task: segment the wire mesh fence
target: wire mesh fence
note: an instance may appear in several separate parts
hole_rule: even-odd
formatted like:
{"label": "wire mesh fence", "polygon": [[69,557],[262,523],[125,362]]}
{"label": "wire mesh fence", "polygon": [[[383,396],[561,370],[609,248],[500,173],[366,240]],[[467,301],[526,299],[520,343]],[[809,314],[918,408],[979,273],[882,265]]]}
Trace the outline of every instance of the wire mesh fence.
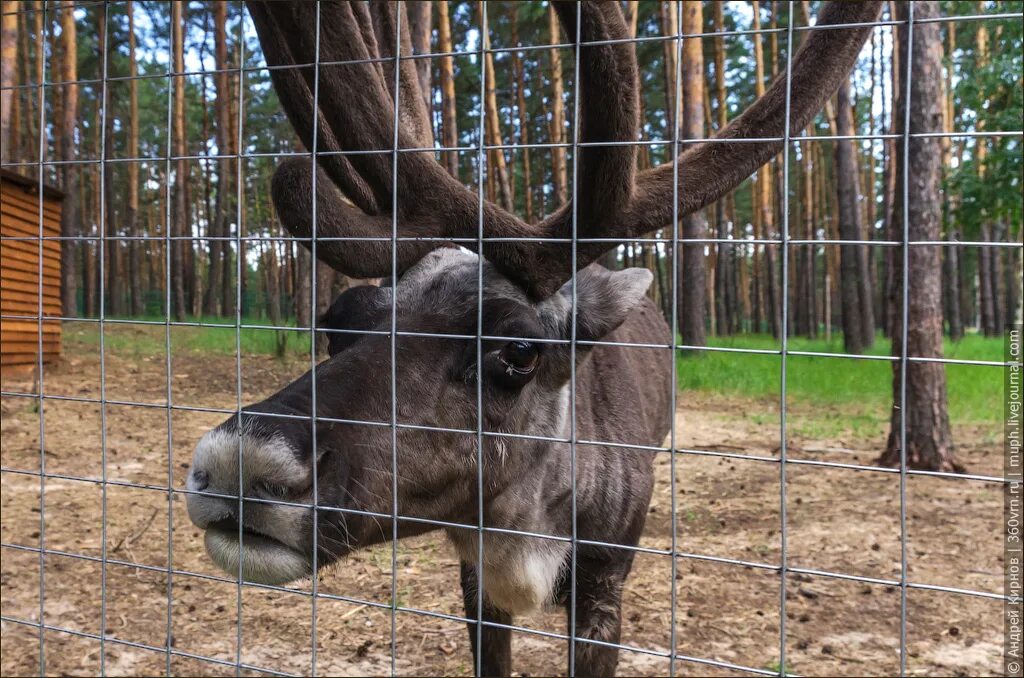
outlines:
{"label": "wire mesh fence", "polygon": [[[38,208],[38,235],[3,233],[4,246],[21,243],[37,246],[37,312],[2,312],[4,322],[32,322],[38,325],[36,378],[30,387],[5,385],[0,393],[6,402],[31,403],[37,418],[38,464],[11,463],[6,452],[2,468],[5,492],[11,498],[15,480],[36,483],[32,510],[38,512],[35,542],[13,537],[7,526],[1,544],[6,559],[33,559],[38,585],[36,614],[2,612],[5,635],[15,633],[12,629],[30,630],[36,637],[34,672],[52,673],[54,638],[75,638],[99,647],[96,668],[101,674],[131,672],[132,666],[112,658],[110,647],[160,656],[166,674],[218,669],[279,675],[330,673],[338,671],[323,640],[323,619],[334,614],[346,620],[362,610],[382,615],[376,619],[386,627],[379,646],[361,645],[355,656],[381,655],[378,664],[355,664],[365,672],[406,673],[424,669],[402,662],[398,648],[412,636],[419,623],[435,622],[452,626],[469,623],[478,648],[489,629],[506,629],[521,637],[562,644],[570,675],[576,672],[576,655],[583,646],[615,646],[625,655],[651,658],[650,664],[631,664],[631,671],[670,674],[712,672],[784,675],[793,671],[794,626],[805,622],[792,614],[794,597],[809,596],[806,581],[828,582],[823,594],[829,597],[828,588],[859,585],[898,590],[898,602],[889,607],[895,614],[899,674],[912,672],[913,642],[907,638],[913,625],[914,592],[949,595],[949,600],[971,599],[1005,602],[1012,600],[1003,589],[953,585],[959,577],[943,582],[916,577],[911,547],[908,484],[917,479],[934,479],[953,484],[978,483],[1001,495],[1008,480],[989,463],[983,473],[912,469],[907,461],[907,417],[900,417],[892,435],[898,436],[899,463],[894,467],[793,454],[789,386],[794,386],[792,361],[804,360],[876,362],[893,366],[895,378],[894,394],[897,403],[908,402],[908,366],[930,364],[976,370],[1008,369],[1009,361],[914,354],[908,345],[908,331],[899,333],[896,350],[890,355],[811,350],[792,346],[790,287],[800,247],[831,248],[853,245],[893,252],[902,262],[898,284],[900,327],[912,327],[910,313],[912,290],[908,273],[914,248],[972,248],[1021,252],[1018,241],[918,239],[911,238],[911,171],[901,173],[900,201],[902,233],[862,240],[835,238],[826,232],[819,237],[793,237],[793,203],[802,199],[791,185],[792,165],[802,161],[810,146],[848,140],[869,144],[900,142],[902,168],[909,168],[911,139],[1006,140],[1019,155],[1023,131],[1019,128],[916,133],[911,127],[914,63],[903,64],[905,106],[900,131],[863,134],[794,134],[790,124],[793,56],[803,36],[815,30],[840,31],[873,26],[872,46],[876,41],[892,49],[894,31],[905,27],[908,46],[905,53],[913,56],[914,27],[940,22],[947,26],[984,22],[994,25],[1022,20],[1019,12],[967,13],[951,16],[914,17],[918,3],[909,3],[906,22],[886,14],[877,21],[816,27],[798,24],[796,4],[790,2],[784,26],[707,32],[683,32],[684,2],[675,2],[676,30],[665,35],[591,41],[581,40],[582,9],[576,6],[576,34],[553,44],[492,46],[478,38],[475,49],[410,54],[402,45],[404,12],[397,12],[396,44],[383,51],[397,56],[345,61],[321,59],[321,2],[316,5],[314,60],[285,67],[255,62],[245,53],[247,40],[255,31],[251,19],[243,15],[236,27],[240,52],[235,68],[217,70],[177,62],[169,55],[176,22],[174,7],[168,7],[168,44],[164,72],[113,76],[108,70],[109,45],[104,44],[94,76],[68,81],[49,71],[39,83],[10,86],[4,91],[29,89],[38,100],[36,130],[47,130],[56,124],[48,118],[46,101],[71,85],[95,87],[99,93],[96,158],[54,159],[45,134],[40,134],[34,160],[4,162],[4,169],[35,172],[40,195],[48,178],[70,164],[95,174],[100,197],[119,166],[142,162],[163,164],[162,234],[106,233],[108,202],[98,198],[99,231],[91,235],[45,235],[43,205]],[[652,248],[667,263],[671,297],[666,302],[669,327],[678,327],[679,288],[683,248],[700,245],[710,252],[719,246],[737,246],[737,237],[683,237],[678,195],[688,189],[679,179],[679,155],[695,144],[750,144],[781,141],[781,221],[778,235],[743,237],[742,247],[772,249],[779,255],[780,310],[779,341],[765,348],[689,344],[674,333],[670,342],[610,341],[577,337],[578,275],[574,265],[569,285],[570,326],[567,338],[547,338],[488,332],[484,317],[485,257],[476,258],[475,327],[472,333],[400,328],[398,294],[392,294],[386,329],[344,329],[325,327],[314,311],[306,323],[288,324],[277,319],[251,323],[243,313],[249,264],[241,254],[233,260],[233,318],[226,321],[177,319],[174,315],[176,283],[172,278],[177,243],[198,243],[200,249],[218,243],[240,254],[247,248],[307,244],[315,263],[318,249],[333,243],[380,243],[390,247],[391,279],[397,281],[403,272],[399,260],[399,244],[455,243],[481,253],[504,243],[546,243],[568,247],[575,263],[579,244],[604,243],[609,249],[619,246],[626,238],[590,237],[577,233],[577,177],[584,150],[623,146],[659,148],[664,161],[674,164],[672,223],[658,233],[628,239],[627,248],[633,243]],[[620,43],[667,45],[674,53],[674,93],[670,120],[683,119],[683,48],[686,41],[754,36],[772,36],[783,42],[782,75],[786,79],[783,136],[697,139],[684,138],[679,125],[672,125],[666,137],[627,141],[580,141],[580,49]],[[323,151],[320,127],[313,125],[310,150],[255,150],[246,128],[247,76],[285,69],[312,71],[312,110],[321,110],[320,80],[322,71],[372,63],[391,67],[390,98],[399,106],[404,95],[400,77],[402,62],[433,61],[446,57],[464,59],[479,72],[475,145],[406,146],[400,143],[400,115],[391,115],[391,147]],[[400,175],[399,161],[402,154],[437,154],[452,152],[472,157],[476,175],[472,183],[479,207],[477,237],[439,237],[402,234],[400,182],[391,181],[390,236],[318,235],[318,173],[312,173],[312,238],[245,231],[247,190],[244,175],[248,163],[256,159],[331,158],[350,159],[381,156],[389,161],[392,178]],[[323,500],[317,454],[312,455],[311,502],[187,488],[183,472],[182,446],[189,450],[198,439],[182,440],[174,435],[175,427],[196,433],[198,426],[181,427],[181,417],[203,416],[206,424],[213,415],[235,418],[240,427],[244,417],[279,421],[308,422],[312,450],[317,450],[318,424],[368,427],[385,431],[389,437],[390,511],[370,511]],[[404,419],[399,369],[406,357],[400,347],[403,340],[471,341],[478,365],[493,342],[531,342],[569,350],[569,374],[567,383],[568,423],[563,436],[497,430],[487,424],[483,378],[473,381],[475,426],[445,426],[429,419]],[[213,497],[237,503],[237,531],[239,544],[250,538],[241,517],[256,507],[283,507],[309,512],[312,522],[311,564],[315,574],[325,551],[318,522],[336,516],[382,521],[389,527],[377,572],[379,580],[360,582],[372,596],[349,581],[343,591],[314,574],[307,585],[275,585],[245,580],[243,555],[239,557],[235,574],[216,573],[200,564],[192,553],[179,562],[183,540],[200,540],[185,521],[182,504],[191,496]],[[403,581],[410,567],[402,553],[400,526],[414,525],[417,532],[441,529],[473,535],[477,582],[486,582],[485,536],[525,538],[566,547],[568,625],[562,630],[541,624],[493,621],[484,618],[485,584],[477,585],[475,617],[446,607],[407,601]],[[795,504],[789,495],[795,476],[812,479],[849,472],[875,478],[893,493],[889,498],[898,542],[898,562],[869,573],[857,567],[813,567],[804,559],[792,562],[790,542]],[[738,361],[756,358],[778,360],[778,400],[770,410],[775,446],[757,453],[713,445],[683,444],[693,420],[675,416],[680,403],[679,370],[687,367],[678,356],[694,354],[719,354]],[[598,346],[632,351],[657,353],[671,384],[670,402],[671,422],[666,439],[659,444],[593,439],[577,433],[577,352]],[[660,507],[668,512],[668,525],[652,547],[580,537],[577,526],[578,447],[640,452],[667,463],[666,500]],[[489,85],[484,65],[489,55],[560,50],[572,55],[573,73],[567,99],[573,107],[568,142],[488,143],[484,110]],[[773,506],[750,509],[769,512],[778,519],[770,539],[778,545],[761,553],[719,550],[688,537],[686,516],[696,508],[681,490],[688,464],[702,460],[756,465],[775,475],[777,490]],[[572,207],[571,236],[567,238],[489,235],[485,229],[486,175],[491,171],[489,153],[519,152],[526,148],[547,153],[557,148],[569,152],[569,195]],[[596,547],[658,561],[662,599],[647,602],[647,611],[667,616],[655,642],[649,637],[610,642],[577,634],[577,548]],[[487,524],[485,503],[490,500],[483,452],[487,446],[523,443],[536,442],[567,450],[568,487],[571,505],[571,528],[566,535],[519,530],[513,525]],[[680,614],[689,570],[697,566],[762,575],[752,599],[770,589],[774,640],[757,665],[718,646],[710,648],[684,638],[687,630]],[[400,436],[405,432],[474,439],[475,510],[469,519],[440,519],[405,513],[400,509]],[[387,367],[376,377],[387,383],[386,413],[373,420],[326,414],[318,402],[322,355],[318,351],[318,336],[377,337],[388,345]],[[173,234],[169,226],[174,221],[171,179],[189,162],[234,162],[234,234],[222,235],[202,233]],[[188,153],[177,137],[175,106],[184,105],[175,94],[174,81],[191,77],[212,77],[227,71],[236,77],[233,154],[218,146],[214,153]],[[246,404],[275,384],[246,371],[252,363],[242,345],[254,333],[286,335],[309,346],[302,359],[309,372],[309,414],[265,411]],[[162,147],[136,157],[109,157],[106,134],[124,133],[107,124],[112,90],[132,80],[165,80],[167,88],[160,112],[166,132]],[[109,312],[103,286],[112,284],[104,248],[151,244],[162,261],[162,318],[123,317]],[[95,246],[98,289],[96,318],[44,312],[44,249],[50,242]],[[275,667],[276,658],[253,653],[247,624],[273,623],[265,609],[251,615],[245,608],[251,595],[275,594],[278,606],[300,599],[309,621],[302,628],[309,659],[299,669]],[[95,374],[89,379],[93,387],[85,393],[49,392],[47,378],[54,369],[43,363],[44,323],[61,322],[70,327],[97,327]],[[135,397],[130,376],[125,384],[120,375],[112,375],[108,357],[126,349],[119,339],[112,350],[113,331],[123,328],[159,328],[165,386],[160,397]],[[119,424],[111,420],[128,410],[143,412],[152,424],[166,429],[166,476],[118,477],[131,444],[118,435],[118,474],[111,475],[111,437]],[[204,378],[202,362],[190,368],[190,357],[174,351],[175,336],[190,330],[231,334],[234,402],[200,398]],[[124,603],[111,596],[111,576],[121,579],[123,570],[151,578],[148,584],[162,590],[165,608],[160,631],[141,640],[129,623],[114,624],[125,617]],[[69,468],[50,448],[48,441],[66,420],[53,412],[55,406],[97,413],[96,449],[71,448],[71,452],[99,457],[89,472]],[[66,623],[59,608],[54,612],[47,594],[55,577],[72,577],[84,567],[96,568],[98,591],[86,591],[99,599],[98,615],[93,626]],[[120,540],[108,530],[112,522],[111,504],[125,511],[123,496],[136,491],[160,495],[165,507],[155,508],[139,534],[133,531]],[[217,612],[221,623],[182,610],[178,592],[201,584],[233,592],[233,610],[221,605]],[[75,550],[52,547],[48,534],[65,531],[62,521],[81,522],[84,515],[99,521],[87,527],[97,531],[98,547]],[[234,635],[230,648],[205,651],[186,649],[174,639],[182,633],[182,616],[200,633]],[[167,513],[163,549],[149,545],[148,551],[165,551],[159,562],[143,562],[131,552],[131,542],[141,538],[163,511]],[[91,508],[76,516],[74,502],[50,500],[65,482],[98,488],[98,512]],[[317,310],[334,292],[320,288],[315,264],[308,269],[310,307]],[[247,487],[244,434],[237,437],[237,487]],[[487,34],[492,4],[481,3],[474,28],[479,36]],[[52,39],[53,22],[46,22],[32,38],[40,45]],[[105,23],[111,3],[75,3],[76,7],[101,8]],[[198,383],[191,392],[180,388],[182,369],[193,373],[185,378]],[[16,13],[57,11],[59,3],[43,2],[41,7]],[[475,657],[475,665],[461,667],[469,673],[482,673],[481,656]],[[640,614],[622,621],[624,628],[641,621]],[[942,561],[957,575],[956,562]],[[261,383],[251,391],[247,390],[246,381]],[[102,32],[101,41],[109,40],[108,30]],[[740,631],[726,629],[726,637]]]}

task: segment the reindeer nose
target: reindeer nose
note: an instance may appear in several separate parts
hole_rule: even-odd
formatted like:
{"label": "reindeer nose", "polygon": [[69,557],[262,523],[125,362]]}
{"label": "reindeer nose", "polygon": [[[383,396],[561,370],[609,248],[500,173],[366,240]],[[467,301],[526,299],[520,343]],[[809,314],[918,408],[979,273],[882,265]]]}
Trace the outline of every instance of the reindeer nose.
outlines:
{"label": "reindeer nose", "polygon": [[196,491],[204,491],[209,485],[209,476],[207,472],[199,469],[194,469],[192,472],[193,489]]}

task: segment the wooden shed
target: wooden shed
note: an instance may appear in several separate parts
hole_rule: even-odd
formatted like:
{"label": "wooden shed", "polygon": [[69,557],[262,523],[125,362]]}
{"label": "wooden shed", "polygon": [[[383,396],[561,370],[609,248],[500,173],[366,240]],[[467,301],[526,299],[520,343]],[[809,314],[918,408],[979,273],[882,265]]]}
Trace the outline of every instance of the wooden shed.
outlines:
{"label": "wooden shed", "polygon": [[63,193],[55,188],[45,185],[40,193],[39,181],[5,170],[0,170],[0,316],[0,367],[5,372],[32,368],[38,361],[40,323],[39,318],[40,289],[42,295],[43,323],[43,360],[50,363],[61,355],[61,323],[57,320],[44,320],[61,314],[60,272],[61,242],[57,240],[42,240],[42,286],[39,279],[40,263],[40,199],[42,203],[42,227],[44,236],[59,236]]}

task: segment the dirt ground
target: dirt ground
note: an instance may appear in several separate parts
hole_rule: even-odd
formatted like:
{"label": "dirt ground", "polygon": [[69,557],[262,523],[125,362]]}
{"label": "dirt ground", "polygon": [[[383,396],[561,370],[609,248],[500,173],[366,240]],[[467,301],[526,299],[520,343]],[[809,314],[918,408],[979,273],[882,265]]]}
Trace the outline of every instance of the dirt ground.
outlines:
{"label": "dirt ground", "polygon": [[[170,644],[177,652],[235,662],[239,637],[243,663],[280,672],[309,674],[315,636],[317,672],[332,675],[386,674],[391,671],[391,611],[360,603],[317,598],[315,615],[308,580],[287,593],[192,576],[183,572],[222,577],[203,552],[201,535],[189,524],[182,497],[166,492],[169,471],[180,488],[195,441],[224,415],[162,408],[170,394],[173,404],[230,408],[236,405],[236,360],[229,356],[174,354],[169,389],[164,356],[112,350],[106,358],[103,394],[97,352],[70,349],[62,363],[45,371],[46,394],[149,403],[149,407],[106,405],[107,503],[104,533],[100,485],[73,479],[48,479],[45,484],[45,547],[98,560],[48,554],[45,559],[45,624],[97,636],[104,606],[108,638],[159,648],[168,645],[168,590],[171,598]],[[900,575],[899,475],[800,465],[786,465],[788,566],[896,581]],[[891,675],[899,671],[899,588],[823,576],[791,573],[786,577],[786,670],[807,675]],[[678,550],[696,556],[777,565],[781,557],[780,466],[772,462],[685,454],[676,457]],[[691,557],[677,559],[677,644],[682,655],[764,669],[779,669],[780,577],[774,570]],[[1002,592],[1001,532],[1002,492],[998,483],[911,476],[906,483],[909,581],[991,592]],[[1002,607],[1000,600],[910,588],[907,595],[908,673],[925,675],[990,675],[1001,671]],[[679,448],[778,457],[778,402],[683,393],[677,417]],[[399,543],[398,603],[406,608],[461,615],[457,562],[445,540],[435,533]],[[402,611],[396,617],[395,672],[405,675],[472,675],[470,652],[464,624]],[[101,478],[102,414],[97,404],[47,399],[43,414],[47,473],[76,477]],[[670,649],[672,562],[666,555],[639,554],[624,595],[623,644],[660,654]],[[391,546],[359,553],[320,575],[318,591],[389,606],[391,599]],[[2,473],[2,542],[37,548],[40,540],[39,477]],[[2,398],[2,467],[39,471],[40,423],[35,400],[8,396]],[[3,617],[39,620],[40,561],[38,553],[3,548],[0,584]],[[45,632],[46,674],[96,674],[100,668],[101,641],[57,631]],[[871,465],[884,438],[859,439],[851,436],[835,440],[790,438],[790,457]],[[534,634],[514,634],[515,667],[520,675],[557,675],[566,671],[566,642]],[[245,401],[267,394],[304,370],[308,363],[245,355],[241,367]],[[4,620],[0,666],[5,676],[38,673],[38,630]],[[958,453],[972,473],[1001,475],[999,432],[958,426]],[[665,550],[671,543],[670,455],[658,454],[656,490],[642,545]],[[108,674],[164,674],[168,659],[164,652],[108,641],[103,649]],[[665,675],[669,661],[652,653],[622,652],[619,675]],[[230,675],[235,668],[172,654],[169,667],[177,675]],[[564,633],[564,616],[553,611],[517,620],[525,628]],[[734,672],[687,660],[675,668],[682,675],[728,675]],[[789,420],[844,415],[793,404]],[[32,378],[4,378],[3,391],[32,391]],[[108,546],[104,604],[99,558],[104,537]],[[169,544],[174,576],[134,564],[167,570]]]}

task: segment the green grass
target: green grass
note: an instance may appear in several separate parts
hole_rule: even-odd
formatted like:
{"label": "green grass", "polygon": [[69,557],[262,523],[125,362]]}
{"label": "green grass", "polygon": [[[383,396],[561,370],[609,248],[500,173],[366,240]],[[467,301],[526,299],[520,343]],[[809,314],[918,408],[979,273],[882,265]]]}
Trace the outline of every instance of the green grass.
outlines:
{"label": "green grass", "polygon": [[[787,362],[788,404],[803,408],[800,416],[793,417],[792,425],[801,433],[832,438],[846,430],[872,435],[887,425],[891,402],[892,364],[888,361],[790,355]],[[680,356],[678,379],[681,390],[775,401],[779,399],[781,379],[780,355],[708,351]],[[970,365],[946,365],[951,420],[957,424],[997,425],[1001,419],[1002,368]],[[234,356],[236,348],[235,327],[222,318],[198,318],[204,327],[171,327],[171,346],[175,355],[189,352]],[[163,355],[165,344],[163,325],[106,324],[104,348],[111,354],[133,358]],[[284,358],[300,358],[309,355],[309,333],[242,328],[239,336],[242,355],[277,355],[278,341],[285,340]],[[945,342],[946,358],[1000,361],[1003,355],[1003,339],[969,335],[959,342]],[[99,348],[98,326],[94,323],[65,323],[65,342],[70,350],[93,351]],[[769,335],[742,335],[733,337],[710,337],[709,346],[723,348],[777,350],[780,344]],[[836,336],[830,341],[790,337],[789,350],[843,354],[842,337]],[[777,414],[754,409],[736,414],[765,426],[777,422]],[[869,355],[889,356],[889,341],[880,336]],[[243,324],[267,324],[264,319],[243,319]]]}
{"label": "green grass", "polygon": [[[223,318],[189,318],[188,322],[204,323],[203,327],[187,326],[171,326],[171,351],[176,354],[192,352],[222,355],[236,355],[236,334],[234,325]],[[165,352],[165,327],[156,325],[111,323],[105,326],[104,349],[114,355],[137,357],[161,355]],[[284,341],[284,356],[309,356],[309,332],[265,330],[243,327],[238,334],[242,355],[277,355],[280,341]],[[78,323],[66,322],[64,326],[64,338],[68,347],[86,350],[98,349],[100,342],[98,327],[95,323]],[[271,323],[264,319],[242,319],[242,325],[266,325]],[[158,317],[141,319],[148,321],[163,321]]]}
{"label": "green grass", "polygon": [[[887,416],[892,397],[892,363],[888,361],[791,355],[787,359],[787,402],[825,409],[841,405],[846,407],[843,418],[849,427],[874,426]],[[781,356],[709,351],[682,356],[679,361],[679,381],[681,389],[711,393],[740,395],[758,399],[779,399],[781,382]],[[1001,399],[1003,375],[1000,367],[968,365],[946,365],[950,415],[954,423],[983,424],[998,423],[1002,415]],[[1003,360],[1003,339],[969,335],[959,342],[946,342],[943,354],[948,358],[997,361]],[[778,350],[780,344],[769,335],[743,335],[734,337],[713,337],[708,340],[711,347]],[[828,353],[844,353],[841,336],[829,341],[793,337],[788,341],[789,350]],[[890,354],[890,342],[880,336],[868,355],[886,356]]]}

